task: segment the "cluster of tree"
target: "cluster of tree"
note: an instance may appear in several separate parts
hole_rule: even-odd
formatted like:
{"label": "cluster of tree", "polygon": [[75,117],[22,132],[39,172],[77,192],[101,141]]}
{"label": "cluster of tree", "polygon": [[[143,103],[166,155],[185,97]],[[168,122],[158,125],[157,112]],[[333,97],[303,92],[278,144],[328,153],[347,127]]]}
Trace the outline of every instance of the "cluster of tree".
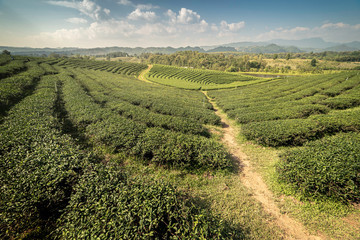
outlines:
{"label": "cluster of tree", "polygon": [[[325,52],[320,52],[316,53],[312,52],[291,54],[292,58],[308,59],[312,59],[315,58],[321,60],[333,61],[344,62],[359,62],[360,60],[360,51],[344,52],[324,51]],[[280,58],[285,58],[286,54],[280,54],[278,55],[282,57]]]}
{"label": "cluster of tree", "polygon": [[104,57],[109,58],[107,57],[111,58],[124,57],[129,57],[130,55],[128,53],[124,52],[111,52],[113,53],[109,53],[104,55],[96,55],[96,57]]}
{"label": "cluster of tree", "polygon": [[263,55],[254,56],[250,59],[250,55],[244,55],[224,54],[222,53],[218,54],[214,54],[202,53],[195,51],[185,51],[167,55],[161,54],[157,54],[145,53],[140,55],[141,58],[145,59],[148,63],[153,64],[160,64],[187,67],[226,71],[234,72],[243,71],[250,71],[255,70],[257,71],[266,67],[266,63],[263,59]]}

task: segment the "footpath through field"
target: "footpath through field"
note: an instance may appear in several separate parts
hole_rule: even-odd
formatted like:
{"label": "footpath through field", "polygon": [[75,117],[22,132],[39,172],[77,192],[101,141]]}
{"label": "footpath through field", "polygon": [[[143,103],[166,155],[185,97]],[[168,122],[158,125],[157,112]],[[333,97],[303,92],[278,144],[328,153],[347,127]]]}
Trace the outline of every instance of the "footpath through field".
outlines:
{"label": "footpath through field", "polygon": [[256,172],[252,166],[247,155],[242,151],[237,143],[236,138],[238,134],[238,129],[230,121],[225,114],[219,111],[215,102],[210,99],[205,91],[202,91],[212,105],[213,105],[217,115],[221,118],[224,134],[222,140],[224,144],[228,147],[231,155],[234,160],[239,162],[241,167],[240,176],[243,184],[252,192],[255,199],[261,203],[265,211],[273,217],[275,222],[284,232],[286,236],[286,239],[323,239],[323,237],[310,235],[303,225],[286,214],[282,214],[275,202],[275,198],[272,192],[270,191],[260,175]]}
{"label": "footpath through field", "polygon": [[145,74],[149,72],[153,66],[154,65],[148,65],[148,68],[144,70],[139,74],[138,79],[142,81],[143,81],[150,83],[154,83],[150,81],[145,78]]}

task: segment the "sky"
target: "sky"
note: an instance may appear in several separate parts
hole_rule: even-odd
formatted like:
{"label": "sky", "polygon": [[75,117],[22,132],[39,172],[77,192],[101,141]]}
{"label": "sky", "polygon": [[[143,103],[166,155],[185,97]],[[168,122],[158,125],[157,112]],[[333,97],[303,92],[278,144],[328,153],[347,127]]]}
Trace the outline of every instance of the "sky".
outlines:
{"label": "sky", "polygon": [[234,42],[253,41],[265,41],[276,39],[298,40],[308,38],[322,38],[326,41],[343,43],[354,41],[360,41],[360,0],[295,0],[258,0],[254,1],[236,0],[152,0],[148,1],[142,0],[0,0],[0,46],[35,47],[78,47],[85,48],[117,46],[122,47],[178,47],[216,45]]}

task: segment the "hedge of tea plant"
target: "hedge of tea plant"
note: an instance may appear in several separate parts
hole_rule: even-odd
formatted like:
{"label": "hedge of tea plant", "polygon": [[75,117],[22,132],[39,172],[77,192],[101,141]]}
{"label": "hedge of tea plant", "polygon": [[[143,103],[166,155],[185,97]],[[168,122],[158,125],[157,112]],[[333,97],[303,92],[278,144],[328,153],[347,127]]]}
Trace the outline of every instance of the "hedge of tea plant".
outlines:
{"label": "hedge of tea plant", "polygon": [[[71,76],[71,71],[60,75],[63,82],[63,93],[64,105],[70,119],[94,145],[102,144],[108,146],[115,152],[122,152],[144,161],[175,168],[194,170],[199,169],[225,169],[233,166],[224,146],[214,140],[202,135],[204,128],[190,118],[201,115],[205,119],[212,119],[202,112],[215,115],[205,104],[196,102],[196,99],[201,99],[198,94],[187,93],[188,99],[181,99],[177,96],[171,96],[179,90],[160,93],[160,89],[167,90],[167,87],[161,86],[154,87],[143,82],[126,79],[121,82],[121,78],[115,79],[121,87],[110,89],[106,84],[113,84],[105,78],[98,80],[99,85],[78,74]],[[170,115],[164,114],[164,119],[172,117],[173,122],[165,124],[148,124],[148,116],[157,116],[160,121],[161,113],[153,109],[166,104],[171,111],[173,102],[176,103],[175,108],[187,113],[190,119],[186,121],[182,120],[187,116],[178,119],[176,114]],[[123,100],[134,105],[132,114],[136,115],[136,110],[148,109],[144,115],[143,111],[139,111],[140,116],[130,117],[118,111],[113,107],[117,99]],[[185,124],[184,131],[180,128]],[[161,109],[165,111],[166,107]],[[191,126],[195,128],[190,130]]]}
{"label": "hedge of tea plant", "polygon": [[12,108],[0,126],[0,183],[1,187],[0,196],[0,235],[2,239],[32,238],[36,232],[48,232],[54,220],[61,214],[61,210],[66,206],[72,192],[72,188],[76,183],[83,166],[88,160],[88,156],[79,149],[70,137],[61,133],[58,129],[58,122],[54,115],[54,108],[57,97],[55,87],[58,80],[57,76],[44,76],[40,81],[33,94],[26,97]]}
{"label": "hedge of tea plant", "polygon": [[225,225],[219,218],[212,216],[209,211],[203,210],[196,206],[191,198],[180,192],[172,185],[162,181],[149,179],[148,177],[129,177],[122,169],[114,164],[95,166],[85,172],[75,189],[70,201],[58,223],[59,227],[54,234],[58,239],[221,239],[230,238],[234,232]]}
{"label": "hedge of tea plant", "polygon": [[358,131],[360,122],[357,108],[360,104],[360,77],[357,72],[345,72],[335,74],[311,76],[305,77],[289,77],[272,81],[267,83],[243,87],[231,90],[212,91],[208,94],[216,100],[218,105],[226,111],[230,117],[242,124],[243,134],[250,140],[254,140],[262,145],[273,146],[286,146],[301,145],[306,142],[323,137],[323,136],[343,131]]}
{"label": "hedge of tea plant", "polygon": [[360,199],[360,135],[357,133],[340,133],[340,134],[332,136],[306,144],[305,146],[294,150],[289,150],[281,155],[282,161],[278,164],[277,169],[280,179],[292,185],[296,190],[309,197],[318,198],[329,198],[345,202],[352,201],[357,203]]}

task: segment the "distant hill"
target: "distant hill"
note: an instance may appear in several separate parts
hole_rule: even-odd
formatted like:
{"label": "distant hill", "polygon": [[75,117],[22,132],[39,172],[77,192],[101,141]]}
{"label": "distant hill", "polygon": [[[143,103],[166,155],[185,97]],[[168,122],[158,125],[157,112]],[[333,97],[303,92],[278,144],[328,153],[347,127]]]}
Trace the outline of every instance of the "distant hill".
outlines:
{"label": "distant hill", "polygon": [[275,44],[268,44],[270,45],[262,46],[251,46],[243,48],[239,48],[238,51],[244,52],[255,53],[284,53],[288,52],[291,53],[302,52],[299,48],[292,46],[287,47],[279,46]]}
{"label": "distant hill", "polygon": [[135,48],[123,47],[116,47],[94,48],[38,48],[16,47],[0,46],[0,51],[6,50],[10,51],[13,55],[37,55],[35,56],[44,55],[48,55],[52,53],[56,53],[64,55],[74,55],[78,54],[83,55],[105,55],[109,53],[120,52],[128,53],[130,55],[139,55],[143,53],[156,53],[169,54],[174,53],[178,51],[192,51],[205,52],[205,50],[199,47],[189,47],[191,46],[185,47],[176,48],[168,47],[155,47],[143,48],[139,47]]}
{"label": "distant hill", "polygon": [[268,41],[270,43],[272,43],[283,46],[295,46],[299,48],[307,48],[322,49],[332,47],[338,45],[338,43],[328,42],[325,41],[321,38],[307,38],[309,39],[294,40],[290,40],[276,39]]}
{"label": "distant hill", "polygon": [[38,48],[18,47],[0,46],[0,51],[7,50],[16,55],[36,55],[34,56],[48,55],[52,53],[56,53],[69,56],[78,54],[81,55],[88,55],[92,56],[97,55],[104,55],[116,52],[122,52],[131,55],[139,55],[143,53],[150,53],[171,54],[180,51],[216,52],[233,52],[264,53],[281,53],[310,52],[337,51],[335,52],[344,51],[353,51],[360,50],[360,41],[355,41],[347,43],[339,43],[327,42],[320,38],[308,38],[310,39],[292,40],[276,39],[265,42],[238,42],[209,46],[192,47],[190,46],[177,48],[169,47],[150,47],[146,48],[138,47],[134,48],[124,47],[87,48]]}
{"label": "distant hill", "polygon": [[355,41],[347,43],[346,42],[346,46],[350,47],[355,48],[358,50],[360,50],[360,41]]}
{"label": "distant hill", "polygon": [[343,44],[340,44],[342,45],[337,45],[332,47],[326,48],[323,50],[328,51],[343,52],[350,51],[354,51],[359,50],[359,48],[351,47],[346,44],[347,45]]}
{"label": "distant hill", "polygon": [[230,47],[221,46],[214,48],[207,51],[208,52],[237,52],[237,49],[233,47]]}

